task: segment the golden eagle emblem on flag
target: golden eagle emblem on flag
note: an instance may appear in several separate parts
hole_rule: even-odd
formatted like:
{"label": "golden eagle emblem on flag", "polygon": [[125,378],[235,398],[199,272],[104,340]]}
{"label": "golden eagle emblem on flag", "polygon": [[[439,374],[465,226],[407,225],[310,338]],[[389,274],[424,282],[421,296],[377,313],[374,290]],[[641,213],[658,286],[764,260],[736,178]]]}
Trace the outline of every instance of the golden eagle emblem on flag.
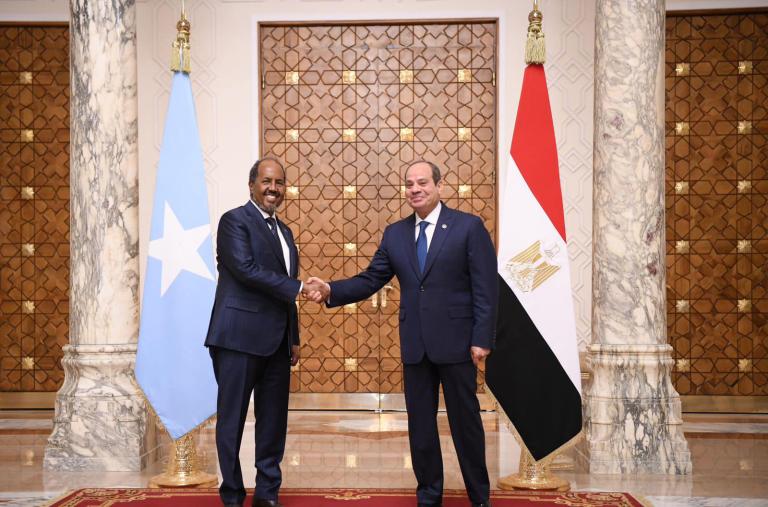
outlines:
{"label": "golden eagle emblem on flag", "polygon": [[534,290],[557,272],[560,268],[559,264],[555,260],[560,250],[558,246],[554,244],[546,248],[542,248],[540,239],[513,257],[506,263],[506,267],[511,279],[517,288],[524,292],[530,292]]}

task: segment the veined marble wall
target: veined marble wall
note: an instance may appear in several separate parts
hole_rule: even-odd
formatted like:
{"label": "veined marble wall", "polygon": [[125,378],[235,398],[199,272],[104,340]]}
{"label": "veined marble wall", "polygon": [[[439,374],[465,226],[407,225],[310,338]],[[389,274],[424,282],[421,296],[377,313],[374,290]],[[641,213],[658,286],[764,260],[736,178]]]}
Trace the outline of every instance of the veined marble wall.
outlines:
{"label": "veined marble wall", "polygon": [[[187,14],[192,24],[192,80],[205,159],[212,224],[216,224],[222,213],[247,199],[246,174],[259,152],[258,141],[258,53],[256,27],[260,21],[282,21],[499,18],[499,124],[500,154],[505,153],[510,144],[524,67],[523,54],[530,3],[504,0],[478,0],[469,4],[460,0],[415,0],[390,2],[338,0],[314,1],[286,0],[278,2],[217,0],[187,0]],[[583,351],[589,343],[591,304],[592,147],[593,95],[594,2],[590,0],[549,0],[542,3],[548,58],[546,66],[561,166],[580,347]],[[180,7],[178,0],[148,1],[137,2],[139,81],[140,238],[148,238],[155,167],[158,160],[170,84],[169,57]],[[500,183],[505,181],[506,157],[499,157]],[[146,260],[147,241],[140,241],[142,270]]]}

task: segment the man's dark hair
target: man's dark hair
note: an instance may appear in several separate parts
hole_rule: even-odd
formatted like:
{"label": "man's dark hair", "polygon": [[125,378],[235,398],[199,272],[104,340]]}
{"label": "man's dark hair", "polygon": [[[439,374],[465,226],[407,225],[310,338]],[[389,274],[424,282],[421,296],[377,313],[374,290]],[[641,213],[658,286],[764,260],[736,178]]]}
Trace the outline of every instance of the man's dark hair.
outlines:
{"label": "man's dark hair", "polygon": [[256,161],[250,170],[248,182],[250,184],[254,182],[258,176],[258,172],[260,164],[265,161],[272,161],[276,163],[281,169],[285,179],[285,170],[282,164],[279,160],[275,158],[270,156],[266,156]]}
{"label": "man's dark hair", "polygon": [[422,163],[427,164],[431,168],[433,181],[435,185],[441,180],[441,173],[440,169],[437,165],[430,161],[422,159],[410,163],[406,169],[406,176],[408,170],[415,165]]}

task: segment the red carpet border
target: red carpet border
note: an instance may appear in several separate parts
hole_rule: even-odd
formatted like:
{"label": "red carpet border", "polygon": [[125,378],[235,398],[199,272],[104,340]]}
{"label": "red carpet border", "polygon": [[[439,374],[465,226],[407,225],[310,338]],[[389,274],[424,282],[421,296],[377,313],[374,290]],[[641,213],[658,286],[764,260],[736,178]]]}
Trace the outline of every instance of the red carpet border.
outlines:
{"label": "red carpet border", "polygon": [[[80,489],[65,495],[49,504],[50,507],[221,507],[217,490],[213,489]],[[284,489],[280,495],[280,502],[286,507],[414,507],[416,503],[415,492],[410,490],[352,489]],[[649,507],[648,503],[640,500],[627,493],[595,492],[520,492],[494,491],[491,496],[494,507]],[[469,507],[469,502],[464,491],[453,490],[444,492],[443,507]],[[252,501],[250,495],[242,505],[249,507]]]}

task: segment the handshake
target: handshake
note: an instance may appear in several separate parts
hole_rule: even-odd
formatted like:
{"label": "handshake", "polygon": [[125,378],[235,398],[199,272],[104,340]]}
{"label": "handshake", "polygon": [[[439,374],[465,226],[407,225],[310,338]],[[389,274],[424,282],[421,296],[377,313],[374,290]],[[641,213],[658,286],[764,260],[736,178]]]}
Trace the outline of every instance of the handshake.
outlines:
{"label": "handshake", "polygon": [[328,300],[330,293],[330,285],[317,277],[311,277],[303,282],[303,286],[301,292],[304,297],[316,303],[321,303]]}

